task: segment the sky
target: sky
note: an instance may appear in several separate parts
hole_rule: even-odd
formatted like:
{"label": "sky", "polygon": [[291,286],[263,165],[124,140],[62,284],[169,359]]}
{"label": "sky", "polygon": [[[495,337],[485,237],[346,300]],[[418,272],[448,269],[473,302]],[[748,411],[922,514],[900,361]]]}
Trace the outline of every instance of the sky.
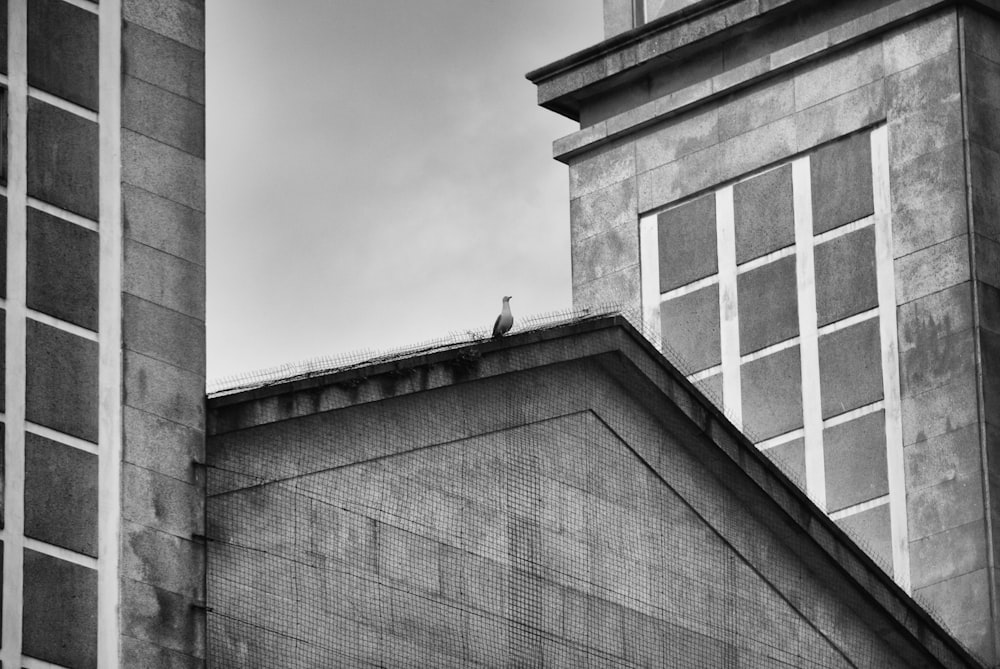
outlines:
{"label": "sky", "polygon": [[401,347],[491,325],[508,294],[515,317],[571,308],[568,167],[552,159],[552,141],[579,128],[575,123],[536,105],[536,89],[523,74],[602,40],[602,2],[593,0],[216,0],[207,4],[207,293],[208,379],[213,379],[311,358]]}

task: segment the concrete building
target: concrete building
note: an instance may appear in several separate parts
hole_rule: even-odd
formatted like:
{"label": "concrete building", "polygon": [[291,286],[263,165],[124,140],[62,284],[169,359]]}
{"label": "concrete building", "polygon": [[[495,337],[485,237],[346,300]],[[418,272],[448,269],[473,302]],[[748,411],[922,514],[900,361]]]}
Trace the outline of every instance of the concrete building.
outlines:
{"label": "concrete building", "polygon": [[997,572],[998,390],[1000,382],[1000,232],[997,200],[1000,150],[995,127],[1000,107],[1000,24],[995,2],[845,0],[834,3],[803,0],[669,2],[605,0],[606,41],[529,74],[543,106],[579,121],[580,130],[555,142],[555,156],[570,167],[574,306],[616,302],[640,312],[692,381],[722,402],[728,416],[765,450],[790,463],[812,499],[842,526],[857,533],[900,585],[939,612],[955,635],[992,666],[1000,661]]}
{"label": "concrete building", "polygon": [[209,403],[209,646],[212,667],[879,667],[981,667],[622,317],[604,317],[533,330],[503,339],[451,346],[330,373],[310,374],[214,396]]}
{"label": "concrete building", "polygon": [[2,400],[3,476],[2,515],[2,610],[0,614],[0,664],[6,667],[175,667],[204,666],[204,548],[193,536],[202,533],[203,486],[194,462],[204,458],[204,35],[202,2],[195,0],[4,0],[0,3],[0,81],[4,118],[0,293],[3,369]]}

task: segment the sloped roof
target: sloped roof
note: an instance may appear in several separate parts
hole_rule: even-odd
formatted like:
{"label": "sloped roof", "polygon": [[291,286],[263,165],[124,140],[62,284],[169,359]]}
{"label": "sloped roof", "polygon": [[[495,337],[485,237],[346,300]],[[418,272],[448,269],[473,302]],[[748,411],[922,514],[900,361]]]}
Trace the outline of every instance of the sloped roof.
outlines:
{"label": "sloped roof", "polygon": [[622,316],[602,316],[525,332],[495,340],[477,340],[470,344],[400,356],[342,370],[298,376],[255,388],[209,398],[209,449],[212,436],[491,378],[581,361],[596,362],[611,381],[631,389],[630,396],[654,415],[682,416],[689,450],[779,536],[782,542],[804,560],[818,579],[843,596],[855,612],[912,666],[977,667],[981,666],[946,630],[908,595],[743,434]]}

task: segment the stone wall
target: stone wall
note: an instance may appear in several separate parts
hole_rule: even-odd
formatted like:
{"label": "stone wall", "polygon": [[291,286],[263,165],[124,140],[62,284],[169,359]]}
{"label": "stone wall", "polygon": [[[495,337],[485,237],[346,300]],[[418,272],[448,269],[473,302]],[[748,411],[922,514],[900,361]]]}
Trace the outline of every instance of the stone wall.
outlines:
{"label": "stone wall", "polygon": [[[750,434],[798,464],[803,487],[843,525],[859,533],[901,584],[942,614],[958,636],[991,663],[997,658],[995,633],[994,509],[991,412],[996,348],[991,338],[997,320],[994,139],[991,130],[1000,80],[996,80],[996,18],[986,10],[949,3],[769,3],[768,8],[734,1],[587,56],[551,75],[534,73],[543,105],[575,104],[582,129],[556,142],[556,155],[569,164],[575,307],[614,301],[644,313],[694,381],[722,402]],[[643,229],[653,230],[660,242],[643,252]],[[798,222],[812,231],[811,244],[798,238]],[[599,94],[585,93],[601,81]]]}

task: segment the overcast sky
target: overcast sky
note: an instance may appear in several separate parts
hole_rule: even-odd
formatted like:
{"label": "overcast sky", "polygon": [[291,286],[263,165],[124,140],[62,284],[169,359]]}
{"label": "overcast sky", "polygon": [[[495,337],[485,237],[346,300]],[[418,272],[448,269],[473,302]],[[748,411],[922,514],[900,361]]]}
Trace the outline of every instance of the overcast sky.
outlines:
{"label": "overcast sky", "polygon": [[208,373],[209,379],[314,357],[402,346],[492,324],[505,294],[513,295],[514,317],[567,308],[571,306],[567,168],[551,158],[551,141],[576,129],[575,123],[537,106],[535,88],[523,74],[601,40],[601,0],[216,0],[207,3],[208,263]]}

